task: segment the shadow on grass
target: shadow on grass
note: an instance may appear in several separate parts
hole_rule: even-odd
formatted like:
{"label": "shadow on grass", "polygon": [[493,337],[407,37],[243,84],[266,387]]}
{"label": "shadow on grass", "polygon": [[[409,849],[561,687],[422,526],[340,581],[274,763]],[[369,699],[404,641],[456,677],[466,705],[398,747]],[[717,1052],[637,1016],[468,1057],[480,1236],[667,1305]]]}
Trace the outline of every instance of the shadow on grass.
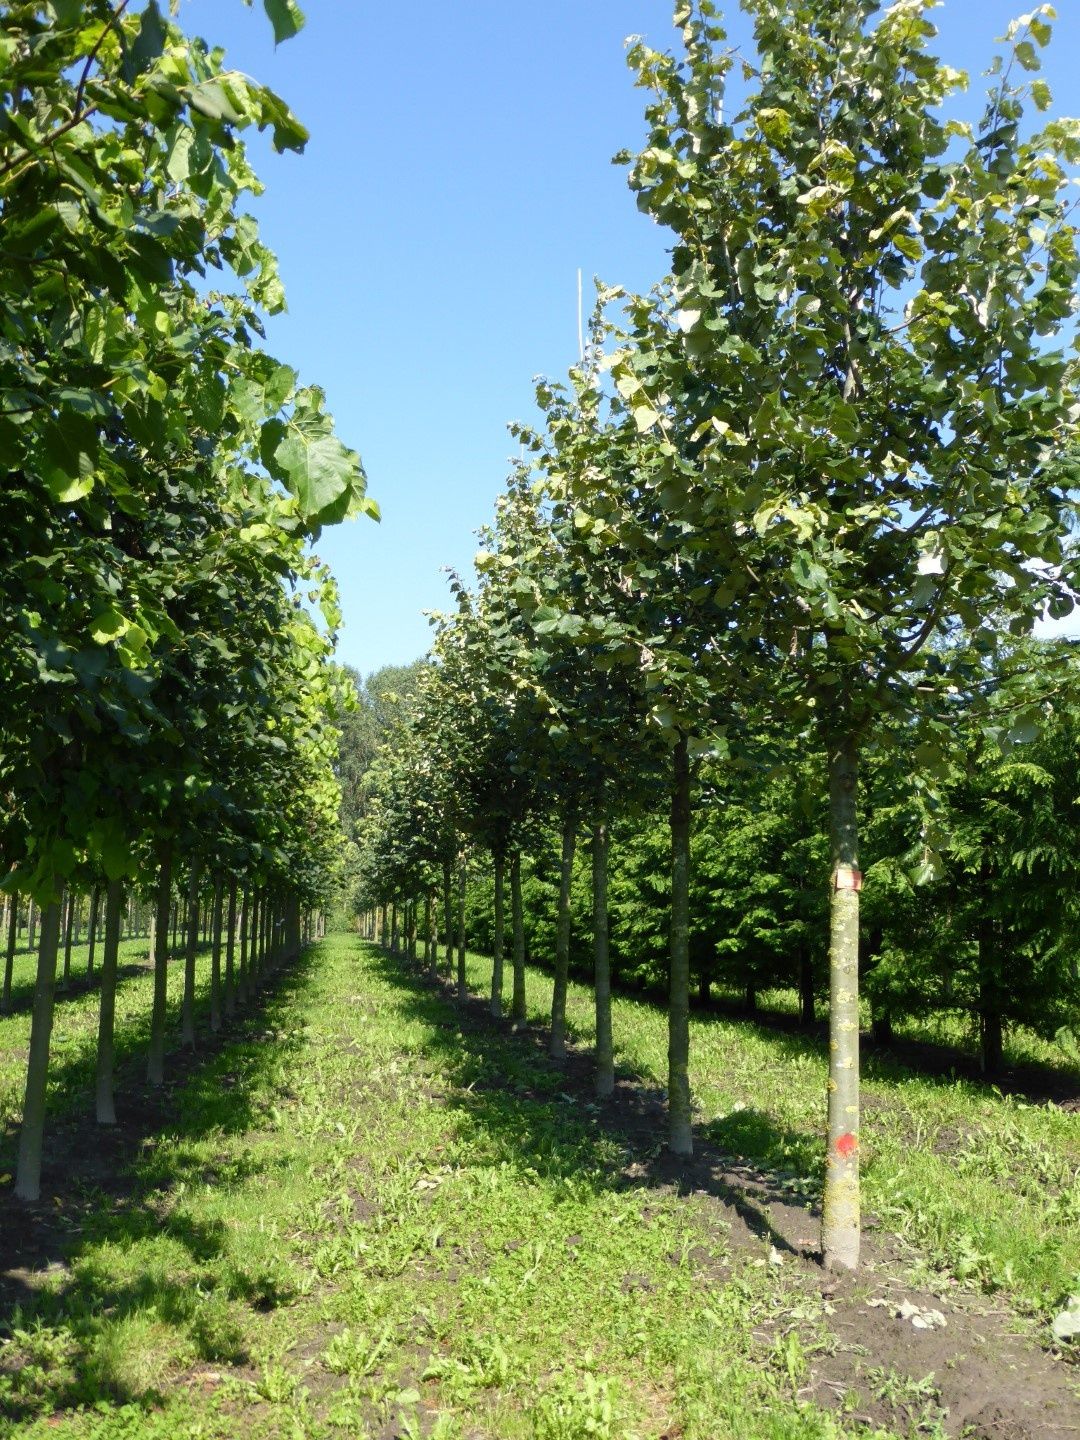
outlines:
{"label": "shadow on grass", "polygon": [[[5,1188],[0,1203],[0,1336],[7,1342],[0,1353],[0,1417],[21,1422],[58,1408],[101,1401],[153,1403],[158,1398],[152,1381],[131,1379],[130,1356],[113,1351],[127,1318],[184,1328],[193,1354],[206,1361],[240,1363],[246,1358],[238,1305],[266,1312],[289,1298],[278,1276],[226,1258],[230,1237],[223,1221],[200,1222],[175,1205],[175,1192],[193,1184],[228,1189],[266,1170],[265,1161],[222,1153],[210,1161],[196,1143],[216,1134],[242,1133],[263,1124],[264,1103],[256,1098],[262,1084],[303,1041],[294,1026],[297,995],[310,981],[314,955],[311,949],[290,966],[266,978],[262,991],[215,1036],[208,1029],[209,997],[200,995],[198,1046],[172,1050],[167,1057],[165,1086],[154,1090],[145,1081],[145,1021],[134,1021],[116,1034],[118,1125],[99,1128],[92,1120],[93,1035],[50,1071],[55,1111],[49,1117],[41,1203],[22,1204]],[[121,1278],[110,1265],[109,1247],[123,1253],[149,1240],[166,1241],[185,1257],[181,1265],[147,1264],[139,1273]],[[19,1139],[16,1126],[0,1137],[0,1167],[12,1171]]]}
{"label": "shadow on grass", "polygon": [[[894,1035],[890,1040],[879,1040],[864,1031],[860,1041],[863,1054],[863,1074],[866,1079],[892,1081],[915,1078],[952,1085],[958,1080],[984,1090],[997,1089],[1000,1093],[1039,1103],[1051,1101],[1069,1109],[1080,1109],[1080,1070],[1063,1058],[1059,1065],[1020,1060],[1007,1065],[999,1075],[989,1077],[982,1069],[978,1056],[966,1049],[943,1042]],[[707,1004],[695,1006],[693,1013],[698,1022],[735,1024],[770,1037],[791,1037],[796,1043],[796,1054],[820,1054],[827,1044],[828,1024],[822,1021],[805,1027],[797,1014],[759,1009],[749,1013],[740,1001],[714,995]]]}
{"label": "shadow on grass", "polygon": [[[594,1099],[592,1055],[575,1049],[561,1062],[547,1056],[547,1031],[530,1025],[514,1033],[507,1021],[492,1018],[487,1001],[472,997],[462,1006],[448,980],[436,979],[403,958],[369,943],[367,947],[376,974],[400,993],[402,1013],[426,1026],[426,1051],[453,1087],[446,1103],[466,1113],[497,1162],[532,1165],[543,1174],[574,1179],[599,1189],[656,1188],[679,1194],[706,1193],[722,1201],[733,1216],[732,1245],[769,1243],[788,1253],[811,1254],[806,1245],[791,1240],[773,1223],[779,1207],[792,1210],[786,1230],[804,1231],[815,1198],[792,1193],[791,1181],[820,1167],[820,1141],[815,1137],[781,1129],[764,1113],[743,1111],[729,1130],[725,1121],[699,1131],[696,1154],[687,1161],[667,1151],[666,1092],[624,1067],[618,1068],[615,1095],[600,1103]],[[743,1163],[743,1155],[755,1157],[752,1165]]]}

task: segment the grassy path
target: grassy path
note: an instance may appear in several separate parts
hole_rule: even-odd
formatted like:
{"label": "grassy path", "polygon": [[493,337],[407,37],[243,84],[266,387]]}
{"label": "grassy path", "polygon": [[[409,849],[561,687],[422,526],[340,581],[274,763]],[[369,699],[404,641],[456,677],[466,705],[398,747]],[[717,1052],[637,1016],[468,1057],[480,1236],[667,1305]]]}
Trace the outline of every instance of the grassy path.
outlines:
{"label": "grassy path", "polygon": [[[509,1036],[354,937],[334,936],[312,951],[267,1000],[261,1014],[237,1026],[164,1097],[130,1096],[119,1134],[84,1154],[77,1127],[80,1040],[54,1124],[59,1142],[73,1147],[74,1167],[55,1165],[47,1203],[33,1216],[5,1199],[1,1233],[27,1235],[21,1255],[4,1252],[0,1433],[67,1440],[156,1440],[160,1437],[434,1437],[438,1440],[748,1440],[953,1434],[934,1384],[894,1369],[887,1354],[867,1384],[844,1363],[861,1347],[840,1345],[829,1327],[836,1310],[810,1269],[751,1230],[708,1184],[689,1187],[665,1176],[648,1138],[657,1116],[648,1099],[611,1125],[587,1102],[587,1061],[554,1070],[530,1036]],[[726,1151],[762,1158],[792,1172],[775,1178],[796,1200],[815,1155],[801,1110],[815,1084],[813,1054],[783,1060],[705,1021],[698,1066],[724,1063],[726,1091],[707,1074],[699,1089]],[[622,1061],[655,1071],[662,1027],[649,1006],[617,1002]],[[571,1018],[585,1032],[585,994],[573,992]],[[540,1008],[547,982],[532,975],[529,999]],[[756,1108],[737,1108],[745,1086]],[[132,1001],[131,1044],[140,1022]]]}

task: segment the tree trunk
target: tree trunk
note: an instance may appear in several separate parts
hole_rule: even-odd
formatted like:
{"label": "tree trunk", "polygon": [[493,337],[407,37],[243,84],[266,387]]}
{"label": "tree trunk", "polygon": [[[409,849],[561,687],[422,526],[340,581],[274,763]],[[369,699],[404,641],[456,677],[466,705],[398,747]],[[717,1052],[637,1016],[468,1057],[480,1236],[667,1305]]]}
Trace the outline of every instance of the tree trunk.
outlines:
{"label": "tree trunk", "polygon": [[10,1015],[14,956],[17,942],[18,914],[18,895],[12,894],[9,898],[8,920],[6,938],[3,992],[0,1002],[0,1012]]}
{"label": "tree trunk", "polygon": [[1003,1066],[1003,1026],[997,968],[996,939],[993,918],[988,912],[989,891],[991,876],[989,860],[985,859],[981,868],[980,906],[981,912],[978,927],[979,1032],[980,1038],[980,1061],[983,1074],[992,1079],[1000,1076]]}
{"label": "tree trunk", "polygon": [[892,1043],[894,1038],[894,1029],[891,1015],[889,1011],[875,1009],[871,1018],[871,1037],[874,1045],[888,1045]]}
{"label": "tree trunk", "polygon": [[184,986],[182,1010],[182,1043],[194,1046],[196,1038],[195,1017],[195,994],[196,956],[199,939],[200,899],[200,865],[197,859],[193,859],[189,876],[186,921]]}
{"label": "tree trunk", "polygon": [[88,980],[92,980],[94,971],[95,948],[97,933],[101,893],[99,885],[94,885],[91,894],[88,924],[88,951],[87,974]]}
{"label": "tree trunk", "polygon": [[556,947],[549,1052],[553,1058],[562,1059],[566,1056],[566,1026],[565,1017],[568,983],[570,938],[571,928],[570,893],[576,840],[577,816],[571,809],[564,818],[562,832],[559,893],[556,932]]}
{"label": "tree trunk", "polygon": [[828,1136],[822,1224],[822,1254],[826,1269],[857,1269],[860,1245],[859,1140],[860,1121],[859,1022],[859,892],[857,808],[858,798],[858,744],[854,735],[847,734],[829,743],[830,838],[833,873],[830,932],[830,1045],[828,1095]]}
{"label": "tree trunk", "polygon": [[63,969],[60,989],[66,991],[70,985],[74,919],[75,893],[70,886],[66,892],[66,903],[64,907],[65,920],[64,927]]}
{"label": "tree trunk", "polygon": [[425,961],[432,979],[437,978],[438,970],[438,949],[435,931],[435,923],[436,905],[435,896],[429,891],[426,897],[425,920],[426,937],[425,942]]}
{"label": "tree trunk", "polygon": [[169,948],[169,928],[171,897],[171,854],[167,847],[161,846],[158,853],[159,863],[156,912],[154,923],[154,991],[148,1061],[148,1082],[157,1087],[164,1083],[164,1062]]}
{"label": "tree trunk", "polygon": [[493,851],[494,875],[494,913],[493,960],[490,1007],[493,1017],[501,1018],[503,1010],[503,990],[505,911],[504,895],[505,863],[505,851],[500,848]]}
{"label": "tree trunk", "polygon": [[464,1002],[468,994],[466,963],[466,923],[465,908],[467,877],[467,866],[465,856],[461,855],[458,864],[458,934],[457,957],[457,994],[460,1001]]}
{"label": "tree trunk", "polygon": [[521,884],[521,861],[520,852],[516,850],[511,855],[510,876],[512,924],[512,945],[513,991],[511,1017],[514,1028],[521,1028],[527,1021],[527,1006],[525,972],[525,940]]}
{"label": "tree trunk", "polygon": [[756,1015],[758,1009],[756,983],[752,980],[747,980],[744,989],[744,1010],[749,1015]]}
{"label": "tree trunk", "polygon": [[249,995],[248,978],[250,938],[250,923],[251,917],[249,888],[245,885],[242,892],[239,940],[240,946],[237,986],[237,1003],[245,1004]]}
{"label": "tree trunk", "polygon": [[220,874],[215,879],[213,890],[212,906],[211,937],[212,950],[210,1027],[212,1032],[217,1033],[221,1028],[222,1005],[221,986],[221,947],[223,918],[222,912],[223,889]]}
{"label": "tree trunk", "polygon": [[592,839],[593,923],[596,1039],[596,1093],[599,1098],[610,1096],[614,1089],[614,1074],[608,910],[608,862],[609,840],[606,820],[600,817],[594,825]]}
{"label": "tree trunk", "polygon": [[39,1200],[50,1042],[54,1007],[56,967],[61,927],[61,903],[55,900],[43,908],[24,1101],[14,1193],[20,1199],[33,1202]]}
{"label": "tree trunk", "polygon": [[693,1152],[691,1097],[689,1078],[689,1001],[690,979],[689,914],[690,853],[690,771],[688,745],[685,738],[680,738],[674,750],[670,818],[671,858],[671,905],[668,1073],[669,1148],[675,1155],[689,1157]]}
{"label": "tree trunk", "polygon": [[32,954],[35,949],[35,942],[38,920],[37,911],[33,900],[28,901],[28,919],[27,923],[28,935],[28,949]]}
{"label": "tree trunk", "polygon": [[446,859],[443,864],[443,899],[446,953],[446,968],[448,976],[453,973],[453,957],[454,953],[453,926],[452,863],[450,859]]}
{"label": "tree trunk", "polygon": [[396,900],[391,906],[391,939],[390,948],[392,953],[396,954],[399,947],[398,922],[398,908]]}
{"label": "tree trunk", "polygon": [[809,1028],[815,1024],[815,988],[811,946],[804,940],[800,946],[799,961],[799,983],[801,1022],[802,1026]]}
{"label": "tree trunk", "polygon": [[110,881],[106,889],[105,906],[105,932],[100,984],[99,1023],[96,1075],[96,1119],[99,1124],[112,1125],[116,1123],[113,1087],[115,1008],[118,951],[120,938],[122,898],[120,881]]}
{"label": "tree trunk", "polygon": [[224,993],[224,1010],[227,1017],[234,1016],[236,1002],[234,969],[237,915],[237,881],[233,877],[229,883],[225,962]]}

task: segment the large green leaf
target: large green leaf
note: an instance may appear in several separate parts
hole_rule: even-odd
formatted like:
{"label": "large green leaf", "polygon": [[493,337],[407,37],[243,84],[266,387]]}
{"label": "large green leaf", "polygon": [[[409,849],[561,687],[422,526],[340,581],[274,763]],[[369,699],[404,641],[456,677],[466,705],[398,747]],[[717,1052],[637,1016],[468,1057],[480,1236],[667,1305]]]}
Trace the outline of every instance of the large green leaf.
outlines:
{"label": "large green leaf", "polygon": [[275,43],[279,44],[297,34],[305,23],[305,15],[295,0],[264,0],[264,7],[274,29]]}

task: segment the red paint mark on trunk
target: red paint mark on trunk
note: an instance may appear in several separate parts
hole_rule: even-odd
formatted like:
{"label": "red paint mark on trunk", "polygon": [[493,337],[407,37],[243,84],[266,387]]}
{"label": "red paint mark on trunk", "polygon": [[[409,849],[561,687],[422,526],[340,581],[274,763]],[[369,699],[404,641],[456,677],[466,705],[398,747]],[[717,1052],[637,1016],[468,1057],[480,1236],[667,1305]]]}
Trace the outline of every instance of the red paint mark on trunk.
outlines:
{"label": "red paint mark on trunk", "polygon": [[851,1133],[847,1133],[840,1136],[835,1143],[835,1148],[838,1154],[845,1158],[849,1157],[858,1149],[858,1141],[856,1136]]}

